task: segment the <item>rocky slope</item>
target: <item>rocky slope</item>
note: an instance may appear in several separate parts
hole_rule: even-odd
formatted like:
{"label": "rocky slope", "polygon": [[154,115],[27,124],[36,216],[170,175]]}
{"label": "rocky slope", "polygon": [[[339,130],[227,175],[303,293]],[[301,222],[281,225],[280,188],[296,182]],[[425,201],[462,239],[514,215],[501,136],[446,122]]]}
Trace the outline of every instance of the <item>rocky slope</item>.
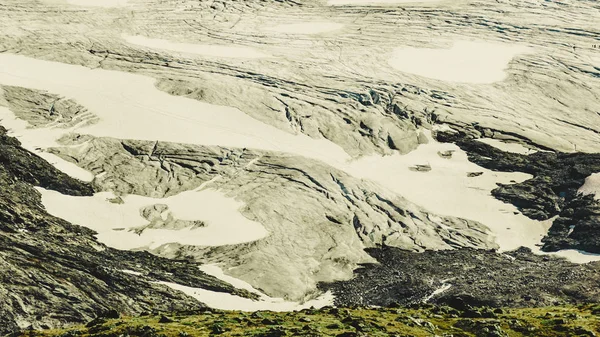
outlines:
{"label": "rocky slope", "polygon": [[464,308],[469,306],[516,307],[541,307],[569,303],[581,303],[598,302],[600,294],[597,288],[599,263],[573,264],[561,258],[535,255],[525,248],[515,251],[500,254],[492,251],[465,249],[449,251],[429,251],[417,254],[393,248],[373,248],[366,250],[380,263],[366,265],[356,271],[356,277],[349,281],[321,286],[334,291],[337,305],[371,305],[386,306],[394,304],[406,305],[426,302],[451,305],[455,307]]}
{"label": "rocky slope", "polygon": [[[68,194],[81,196],[90,195],[93,191],[90,185],[71,178],[35,155],[21,148],[17,140],[6,135],[6,130],[0,126],[0,335],[31,326],[35,328],[59,326],[66,323],[86,322],[103,311],[115,310],[132,314],[150,310],[170,310],[174,308],[202,308],[203,304],[165,286],[156,284],[157,281],[173,282],[212,290],[249,296],[249,294],[200,271],[195,264],[183,261],[166,260],[143,252],[117,251],[97,242],[92,231],[72,224],[48,214],[41,203],[41,196],[33,187],[38,186]],[[142,277],[122,272],[126,270],[148,273],[148,277]]]}

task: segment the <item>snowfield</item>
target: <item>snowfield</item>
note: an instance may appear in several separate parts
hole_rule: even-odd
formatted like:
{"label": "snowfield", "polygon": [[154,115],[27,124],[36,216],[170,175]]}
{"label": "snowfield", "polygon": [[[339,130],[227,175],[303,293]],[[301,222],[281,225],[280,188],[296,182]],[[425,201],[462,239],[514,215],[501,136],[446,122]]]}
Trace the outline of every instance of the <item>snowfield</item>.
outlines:
{"label": "snowfield", "polygon": [[328,4],[333,6],[348,5],[366,6],[370,5],[393,4],[414,4],[433,3],[440,2],[444,0],[328,0]]}
{"label": "snowfield", "polygon": [[501,81],[505,79],[507,75],[505,71],[510,61],[519,54],[530,52],[528,48],[524,47],[477,41],[456,41],[449,49],[415,48],[400,47],[395,49],[388,63],[395,69],[425,77],[444,81],[480,84],[487,84]]}
{"label": "snowfield", "polygon": [[114,8],[127,6],[130,0],[41,0],[51,4],[65,4],[86,7]]}
{"label": "snowfield", "polygon": [[324,139],[314,139],[302,134],[294,135],[263,123],[234,108],[206,103],[183,97],[172,96],[157,89],[152,78],[123,72],[103,70],[39,60],[22,56],[3,53],[0,57],[0,84],[18,86],[47,91],[74,99],[99,117],[101,121],[92,125],[77,128],[77,133],[93,135],[99,137],[111,137],[120,139],[157,140],[183,143],[243,148],[252,148],[292,153],[329,162],[343,162],[350,158],[340,147]]}
{"label": "snowfield", "polygon": [[[239,211],[243,204],[225,196],[217,191],[207,189],[203,190],[186,191],[171,197],[159,199],[132,195],[122,196],[122,203],[114,202],[116,196],[109,192],[102,192],[90,197],[67,196],[55,191],[37,188],[42,195],[42,201],[49,213],[73,223],[95,230],[99,241],[111,247],[126,250],[153,249],[169,243],[176,243],[195,246],[217,246],[255,241],[269,235],[261,224],[246,219]],[[161,228],[143,228],[150,223],[141,216],[141,209],[154,205],[167,205],[169,213],[177,220],[202,221],[206,226],[197,228],[192,226],[181,228],[170,228],[168,224]],[[143,229],[139,234],[135,229]]]}
{"label": "snowfield", "polygon": [[[313,307],[411,302],[431,302],[467,292],[473,299],[513,306],[548,305],[594,299],[598,265],[600,248],[600,217],[592,197],[580,201],[575,192],[600,197],[600,132],[600,52],[598,41],[599,8],[595,1],[371,0],[267,1],[263,0],[12,0],[0,7],[0,123],[24,148],[84,184],[68,179],[47,182],[49,167],[4,137],[2,175],[7,192],[1,201],[10,216],[4,248],[17,254],[8,267],[17,278],[0,284],[0,292],[15,294],[13,303],[27,302],[27,289],[39,288],[38,279],[51,280],[42,291],[49,299],[22,310],[0,302],[0,311],[22,328],[43,316],[35,329],[72,323],[90,314],[86,308],[116,307],[125,314],[172,307],[199,307],[197,300],[217,309],[290,311]],[[208,289],[230,291],[228,284],[256,295],[257,301]],[[71,305],[71,318],[53,318],[63,305]],[[73,227],[51,215],[92,230],[65,234]],[[97,272],[97,261],[112,272],[110,282]],[[45,246],[34,252],[16,248],[31,244]],[[584,176],[570,176],[573,171],[592,173],[578,190]],[[533,277],[526,284],[511,282],[525,274]],[[466,273],[453,275],[458,265],[473,267]],[[492,151],[472,139],[517,156]],[[65,291],[74,294],[67,303],[60,297]],[[40,223],[46,226],[42,232],[33,229]],[[407,288],[396,291],[400,280]],[[492,193],[500,184],[509,186]]]}

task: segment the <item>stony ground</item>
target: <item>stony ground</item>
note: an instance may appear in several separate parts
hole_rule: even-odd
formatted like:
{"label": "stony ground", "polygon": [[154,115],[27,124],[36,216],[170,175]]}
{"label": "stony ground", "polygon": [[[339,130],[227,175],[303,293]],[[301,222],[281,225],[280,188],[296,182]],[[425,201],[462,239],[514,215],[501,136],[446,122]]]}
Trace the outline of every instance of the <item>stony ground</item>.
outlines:
{"label": "stony ground", "polygon": [[457,309],[445,306],[425,306],[407,308],[380,308],[376,309],[354,308],[324,308],[320,310],[303,310],[299,312],[285,313],[264,312],[248,313],[209,310],[192,314],[150,314],[138,317],[108,318],[98,318],[84,326],[79,326],[61,330],[29,331],[13,335],[25,337],[68,337],[72,336],[91,337],[143,336],[149,337],[216,336],[242,336],[271,337],[298,336],[379,337],[388,336],[419,337],[440,336],[471,337],[506,337],[529,336],[545,337],[574,336],[596,336],[600,328],[600,307],[588,305],[573,307],[548,307],[533,309],[495,309],[483,307]]}
{"label": "stony ground", "polygon": [[426,302],[458,306],[475,305],[486,305],[494,307],[542,307],[570,303],[600,302],[600,294],[598,286],[600,271],[600,263],[596,262],[582,265],[570,263],[561,258],[535,255],[525,248],[510,252],[500,253],[492,251],[465,249],[446,251],[428,251],[421,253],[414,253],[388,247],[366,249],[380,263],[365,265],[355,271],[355,277],[351,280],[320,285],[325,289],[331,289],[336,295],[336,305],[364,305],[387,306],[396,303],[404,305]]}

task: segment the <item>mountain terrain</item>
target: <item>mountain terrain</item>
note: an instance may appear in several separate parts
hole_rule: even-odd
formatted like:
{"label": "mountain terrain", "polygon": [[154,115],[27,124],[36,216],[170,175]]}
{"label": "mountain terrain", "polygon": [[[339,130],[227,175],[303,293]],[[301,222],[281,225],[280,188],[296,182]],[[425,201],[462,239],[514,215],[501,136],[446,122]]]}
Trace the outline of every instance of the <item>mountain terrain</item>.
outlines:
{"label": "mountain terrain", "polygon": [[[152,328],[128,334],[158,333],[152,325],[162,314],[214,312],[223,319],[247,320],[251,312],[266,316],[276,321],[313,310],[319,325],[343,307],[369,317],[377,312],[397,322],[391,307],[409,310],[452,308],[460,313],[418,312],[424,315],[440,315],[432,325],[459,327],[467,337],[488,323],[522,334],[509,323],[466,321],[459,316],[475,307],[532,316],[530,336],[551,326],[564,335],[593,335],[597,327],[592,307],[599,301],[600,225],[600,3],[587,0],[461,0],[457,1],[351,0],[5,0],[0,7],[0,335],[25,333],[25,329],[49,330],[39,335],[101,335],[101,331],[69,332],[60,329],[94,321],[114,335],[126,333],[119,326],[140,320]],[[571,321],[557,324],[539,311],[549,307],[559,311],[585,310],[586,327],[576,331]],[[420,321],[401,334],[418,335],[430,326]]]}

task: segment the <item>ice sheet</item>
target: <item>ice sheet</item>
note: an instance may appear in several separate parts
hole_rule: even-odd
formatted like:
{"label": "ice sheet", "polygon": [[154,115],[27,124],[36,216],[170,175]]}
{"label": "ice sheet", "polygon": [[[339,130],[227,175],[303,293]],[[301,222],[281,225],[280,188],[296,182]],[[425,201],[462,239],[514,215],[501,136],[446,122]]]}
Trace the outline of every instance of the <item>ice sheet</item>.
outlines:
{"label": "ice sheet", "polygon": [[[74,99],[100,118],[99,123],[70,130],[80,133],[124,139],[156,140],[208,145],[280,151],[321,160],[356,177],[373,180],[433,212],[476,220],[488,226],[495,235],[501,250],[508,250],[523,246],[534,248],[549,227],[549,223],[531,220],[519,213],[515,207],[495,199],[490,192],[499,183],[519,182],[529,178],[527,174],[492,172],[469,162],[465,153],[453,144],[443,144],[433,141],[406,155],[372,156],[349,162],[350,158],[340,147],[324,139],[313,139],[304,135],[293,135],[253,119],[238,109],[210,104],[182,97],[171,96],[156,89],[151,78],[116,71],[98,70],[2,53],[0,57],[0,83],[44,90]],[[21,138],[39,139],[48,144],[53,144],[56,130],[52,129],[49,134],[36,130],[41,136],[32,136],[25,131]],[[161,235],[177,235],[168,240],[180,240],[185,243],[189,241],[199,229],[174,233],[155,232]],[[157,245],[165,242],[147,237],[141,241],[132,239],[129,243],[119,239],[114,245]],[[418,172],[410,170],[414,165],[431,165],[432,171]],[[445,159],[437,154],[449,150],[455,151],[451,159]],[[217,234],[211,237],[213,245],[224,244]],[[480,177],[467,177],[472,172],[484,172]],[[109,231],[98,237],[109,242]],[[128,213],[139,217],[136,212],[129,209]]]}

